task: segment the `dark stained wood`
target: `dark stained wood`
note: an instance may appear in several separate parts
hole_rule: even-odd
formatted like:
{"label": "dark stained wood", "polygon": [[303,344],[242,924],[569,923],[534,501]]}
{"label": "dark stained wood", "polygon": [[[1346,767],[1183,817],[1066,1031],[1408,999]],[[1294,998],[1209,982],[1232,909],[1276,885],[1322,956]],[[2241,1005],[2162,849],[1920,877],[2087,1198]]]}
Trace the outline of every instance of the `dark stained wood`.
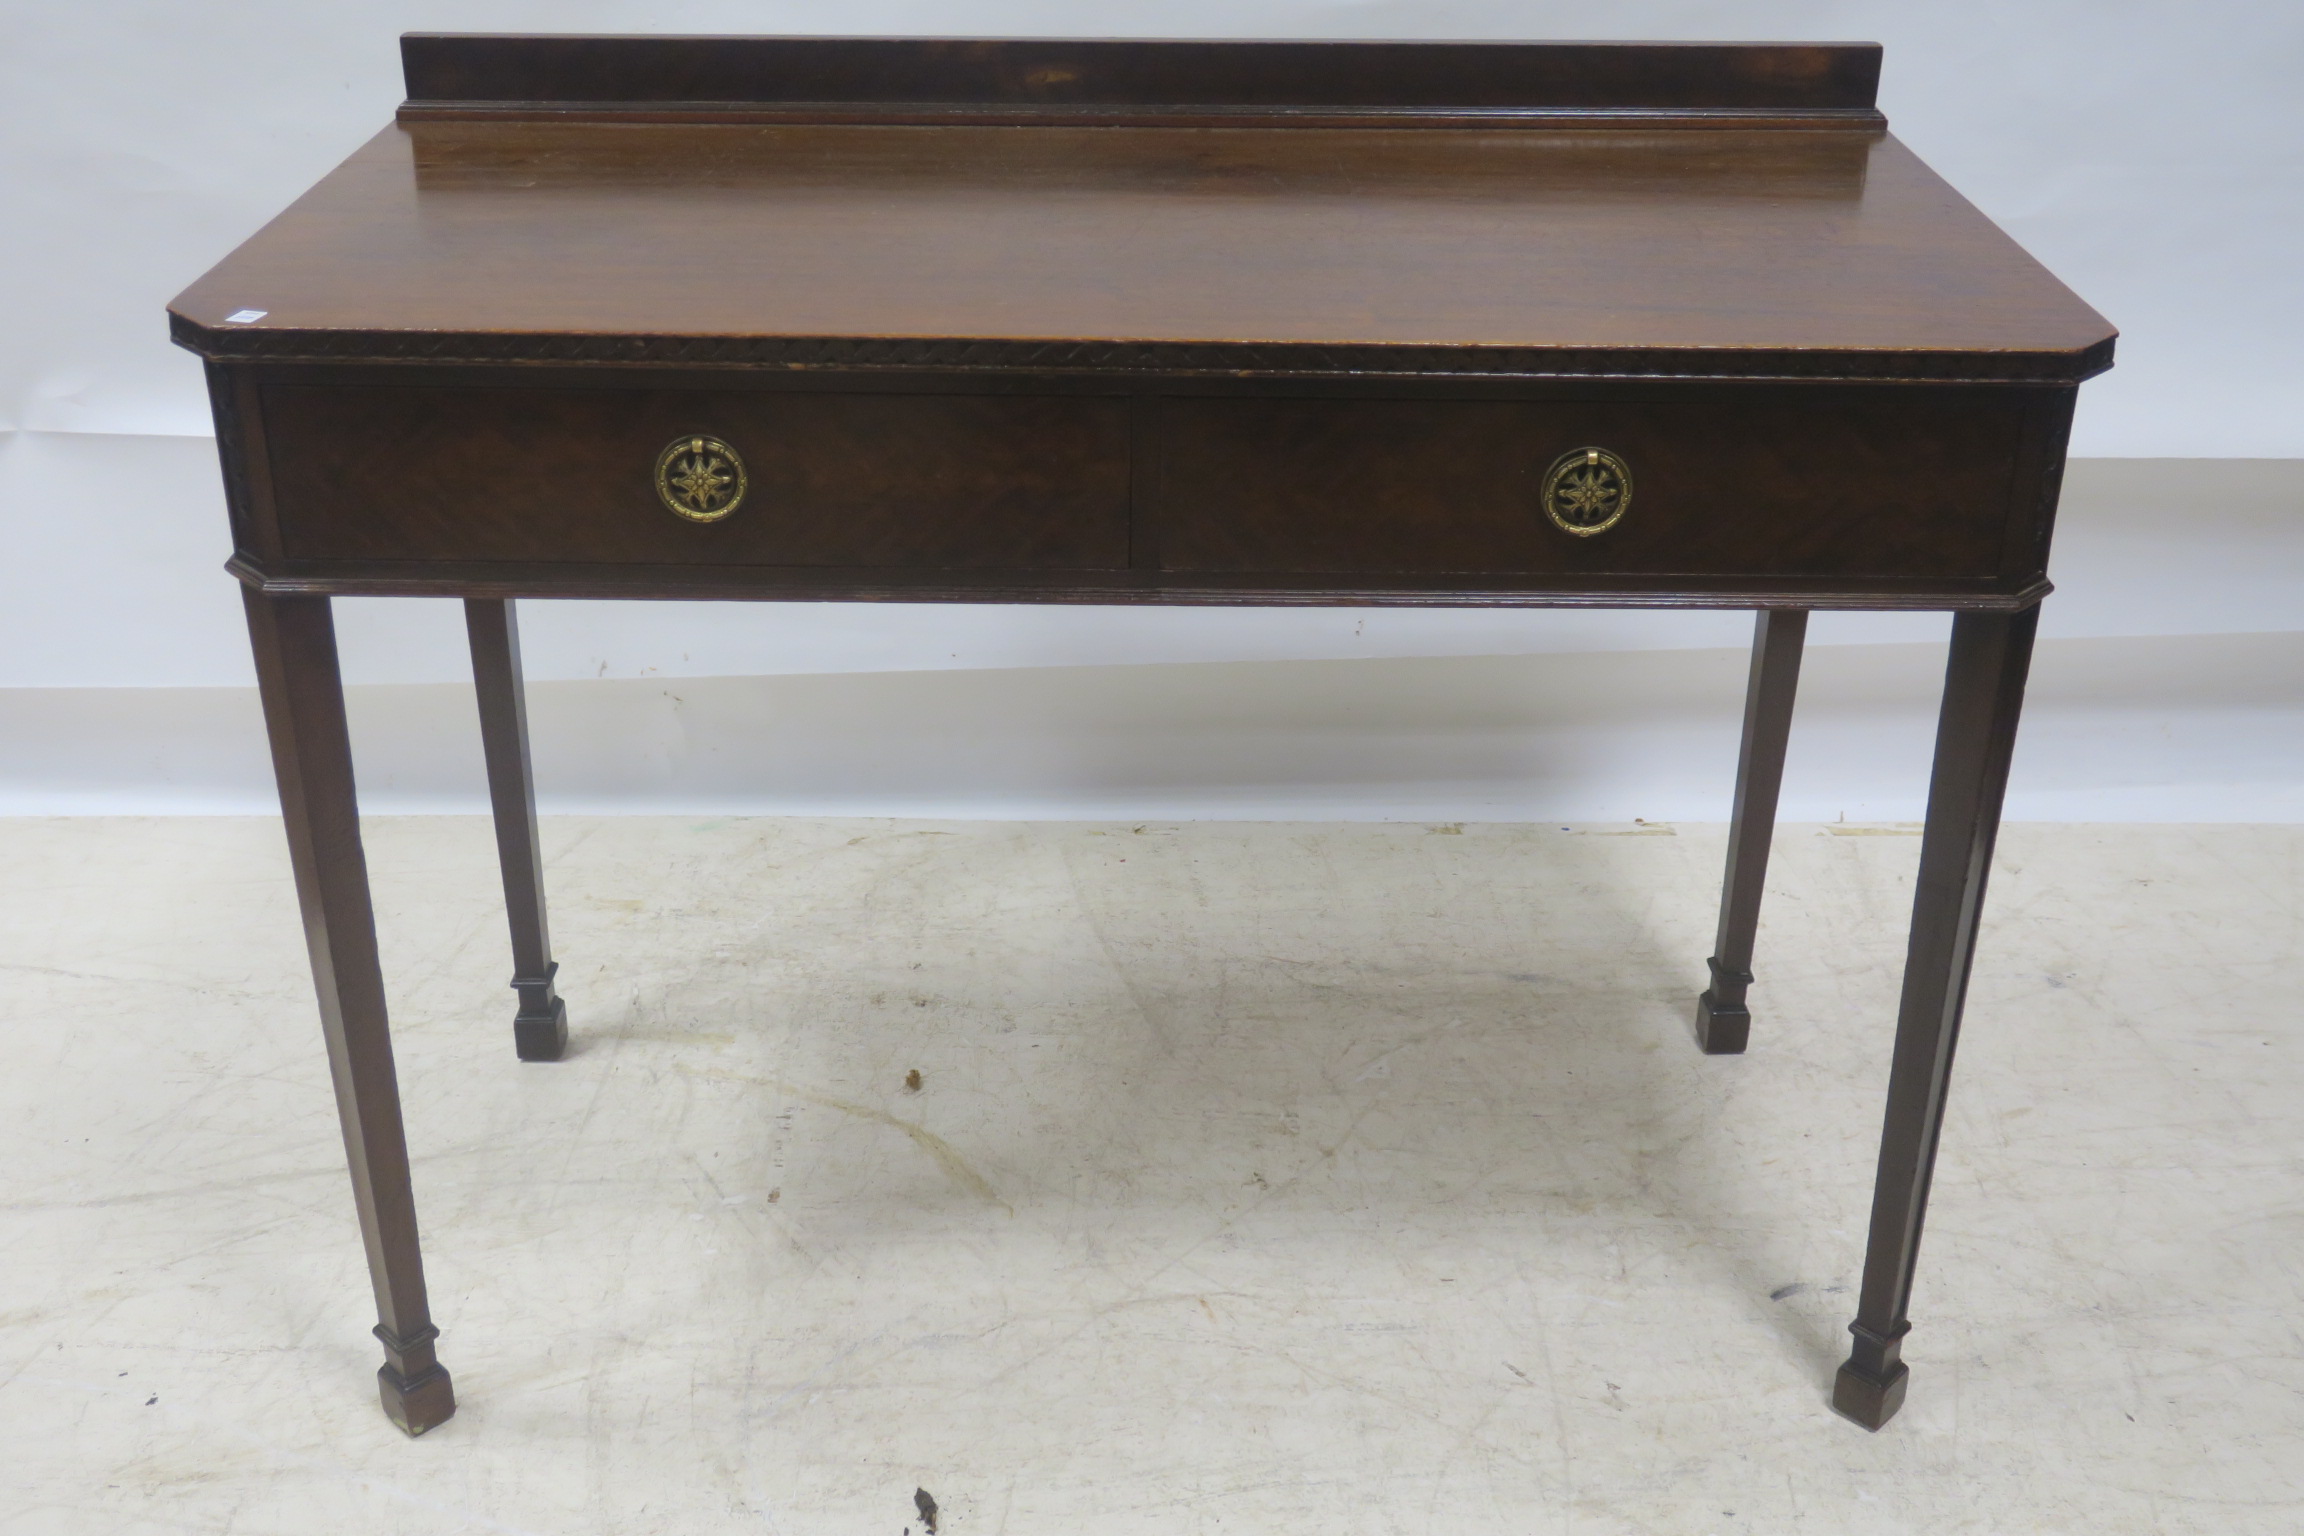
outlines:
{"label": "dark stained wood", "polygon": [[526,565],[479,562],[370,561],[269,569],[236,556],[226,570],[258,590],[284,595],[556,597],[560,598],[1207,605],[1218,606],[1714,608],[1793,607],[1872,611],[2012,611],[2038,602],[2051,588],[2044,578],[2015,583],[1963,583],[1881,580],[1856,588],[1841,582],[1785,578],[1709,577],[1699,585],[1666,579],[1545,575],[1484,577],[1411,573],[1375,579],[1203,574],[1182,582],[1162,579],[1161,573],[872,569],[731,571],[692,567]]}
{"label": "dark stained wood", "polygon": [[[1161,491],[1150,509],[1164,572],[1303,575],[1440,573],[1988,580],[2020,575],[2000,569],[2009,515],[2034,510],[2010,481],[2028,398],[2015,391],[1881,390],[1851,395],[1808,388],[1705,403],[1168,399],[1150,441]],[[1129,566],[1129,430],[1124,402],[1090,397],[271,387],[263,392],[283,549],[290,561],[441,560],[619,564],[1117,570]],[[1541,515],[1536,491],[1554,457],[1589,443],[1610,447],[1635,467],[1634,507],[1617,526],[1592,539],[1567,535]],[[658,449],[688,431],[725,438],[750,467],[746,502],[720,523],[688,523],[662,507],[651,478]]]}
{"label": "dark stained wood", "polygon": [[737,38],[408,34],[401,40],[408,99],[401,116],[527,112],[810,116],[819,120],[1051,122],[1224,121],[1282,125],[1303,121],[1551,121],[1570,114],[1756,118],[1789,124],[1872,122],[1881,51],[1877,44],[1232,42],[794,37]]}
{"label": "dark stained wood", "polygon": [[[303,561],[413,559],[679,565],[1118,569],[1127,566],[1128,426],[1125,402],[1091,397],[927,396],[618,390],[315,388],[273,386],[264,393],[284,554]],[[691,523],[664,507],[653,482],[658,453],[672,440],[696,432],[723,438],[744,457],[750,486],[737,511],[715,523]]]}
{"label": "dark stained wood", "polygon": [[1803,609],[1766,609],[1757,614],[1717,938],[1708,963],[1712,983],[1698,1000],[1695,1024],[1698,1043],[1706,1054],[1740,1054],[1747,1048],[1751,1021],[1745,995],[1753,980],[1751,965],[1808,617]]}
{"label": "dark stained wood", "polygon": [[[394,371],[272,367],[255,393],[267,429],[264,485],[244,510],[243,560],[274,590],[460,591],[475,578],[524,595],[716,595],[1132,602],[1543,603],[1584,600],[2010,607],[2042,589],[2044,502],[2028,456],[2069,409],[2069,389],[1906,386],[1855,391],[1815,385],[1517,386],[1535,399],[1351,397],[1165,391],[1131,402],[1052,378],[1049,396],[1022,392],[1029,381],[869,389],[852,379],[721,376],[719,388],[635,389],[622,369],[536,388],[532,373],[478,369],[460,386],[395,382]],[[753,486],[739,512],[715,524],[689,524],[661,506],[650,479],[656,453],[672,437],[697,430],[727,439],[746,457]],[[1616,527],[1588,540],[1564,534],[1540,513],[1540,476],[1557,454],[1589,443],[1610,447],[1635,467],[1635,507]]]}
{"label": "dark stained wood", "polygon": [[1898,1019],[1870,1231],[1851,1356],[1836,1377],[1833,1407],[1870,1430],[1880,1428],[1901,1407],[1910,1373],[1900,1358],[1921,1235],[1977,934],[2038,618],[2038,608],[2011,615],[1962,614],[1955,617],[1914,904],[1914,914]]}
{"label": "dark stained wood", "polygon": [[[1168,400],[1162,412],[1160,536],[1163,567],[1176,572],[1498,573],[1871,579],[1892,576],[1982,581],[2001,577],[2011,469],[2027,399],[2013,391],[1808,389],[1683,404],[1665,400],[1524,403],[1295,400]],[[1556,456],[1591,444],[1617,452],[1633,469],[1634,498],[1619,524],[1591,538],[1564,533],[1540,511],[1539,481]]]}
{"label": "dark stained wood", "polygon": [[563,1056],[567,1038],[566,1009],[554,986],[558,966],[551,953],[529,746],[516,610],[509,600],[473,598],[464,603],[493,815],[516,973],[511,983],[518,997],[515,1025],[516,1054],[524,1061],[554,1061]]}
{"label": "dark stained wood", "polygon": [[[522,1006],[522,1055],[556,1054],[563,1030],[546,927],[511,600],[521,596],[1162,603],[1729,606],[1761,608],[1733,846],[1703,1031],[1708,1050],[1735,1049],[1806,609],[1953,609],[1957,614],[1855,1349],[1834,1390],[1839,1410],[1875,1428],[1897,1408],[1914,1258],[2078,382],[2111,365],[2113,330],[1880,127],[1872,45],[1432,45],[411,37],[403,116],[174,302],[171,334],[208,360],[227,499],[382,1323],[386,1408],[413,1433],[454,1409],[426,1312],[327,607],[329,593],[451,595],[467,600]],[[676,433],[737,443],[752,479],[746,505],[719,524],[684,523],[654,496],[654,457]],[[1588,540],[1553,528],[1538,505],[1541,475],[1560,452],[1592,446],[1621,455],[1636,477],[1627,517]]]}
{"label": "dark stained wood", "polygon": [[366,1247],[385,1356],[378,1378],[385,1412],[413,1436],[445,1421],[455,1410],[452,1384],[435,1353],[389,1029],[359,828],[351,757],[328,598],[272,597],[248,590],[245,605],[290,852],[363,1239]]}
{"label": "dark stained wood", "polygon": [[[2109,365],[2112,329],[1893,139],[1863,133],[1697,130],[1497,131],[1049,129],[538,124],[514,122],[390,127],[175,301],[178,340],[214,358],[282,357],[1106,372],[2074,381]],[[225,322],[243,308],[266,312],[254,325]]]}

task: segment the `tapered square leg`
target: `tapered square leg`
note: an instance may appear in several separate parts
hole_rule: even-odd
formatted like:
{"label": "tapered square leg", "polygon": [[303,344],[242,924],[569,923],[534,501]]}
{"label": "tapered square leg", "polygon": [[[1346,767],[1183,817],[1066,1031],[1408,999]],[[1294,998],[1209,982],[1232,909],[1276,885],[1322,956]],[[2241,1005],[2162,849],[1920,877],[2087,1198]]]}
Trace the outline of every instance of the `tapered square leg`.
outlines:
{"label": "tapered square leg", "polygon": [[2038,617],[2037,606],[2016,614],[1962,613],[1954,621],[1892,1063],[1865,1267],[1851,1354],[1834,1384],[1833,1407],[1869,1429],[1879,1429],[1902,1405],[1909,1373],[1901,1358],[1918,1250],[1972,961]]}
{"label": "tapered square leg", "polygon": [[519,999],[514,1023],[516,1052],[522,1061],[560,1060],[567,1041],[566,1007],[554,988],[557,968],[550,951],[516,614],[510,599],[466,599],[465,606],[480,720],[515,968],[512,984]]}
{"label": "tapered square leg", "polygon": [[1695,1022],[1698,1043],[1706,1054],[1737,1054],[1747,1049],[1751,1021],[1745,994],[1753,979],[1750,969],[1808,618],[1805,609],[1766,609],[1757,613],[1718,931],[1710,966],[1711,984],[1698,1000]]}
{"label": "tapered square leg", "polygon": [[246,588],[244,598],[289,847],[362,1235],[366,1248],[386,1358],[381,1374],[386,1411],[408,1434],[422,1433],[454,1414],[453,1387],[435,1355],[397,1084],[357,812],[355,785],[328,598],[315,596],[271,596]]}

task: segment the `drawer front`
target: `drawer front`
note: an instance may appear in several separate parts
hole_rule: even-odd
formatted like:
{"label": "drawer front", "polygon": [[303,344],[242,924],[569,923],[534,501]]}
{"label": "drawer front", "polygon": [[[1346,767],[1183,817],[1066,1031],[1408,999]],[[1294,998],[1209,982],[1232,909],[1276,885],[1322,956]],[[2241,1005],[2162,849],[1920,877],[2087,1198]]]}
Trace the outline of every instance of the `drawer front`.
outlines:
{"label": "drawer front", "polygon": [[[261,401],[282,552],[298,561],[402,561],[927,569],[1122,569],[1128,564],[1129,405],[1114,397],[298,385],[267,384]],[[712,436],[737,452],[747,477],[742,503],[716,522],[691,521],[668,507],[656,484],[659,454],[689,435]]]}
{"label": "drawer front", "polygon": [[[1177,399],[1161,409],[1158,541],[1162,568],[1172,572],[1674,577],[1724,576],[1871,579],[1984,579],[2002,574],[2026,407],[2018,397],[1879,389],[1680,401],[1434,401],[1303,399]],[[1591,447],[1616,455],[1630,473],[1632,496],[1614,525],[1585,536],[1559,528],[1543,509],[1543,480],[1563,454]]]}

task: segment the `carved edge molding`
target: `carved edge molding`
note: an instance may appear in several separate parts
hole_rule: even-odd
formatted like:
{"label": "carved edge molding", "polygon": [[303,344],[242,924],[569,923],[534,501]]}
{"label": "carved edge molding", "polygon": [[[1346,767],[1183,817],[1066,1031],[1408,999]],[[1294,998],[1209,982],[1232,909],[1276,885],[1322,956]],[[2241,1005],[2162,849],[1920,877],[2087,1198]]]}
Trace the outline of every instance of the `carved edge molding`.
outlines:
{"label": "carved edge molding", "polygon": [[461,564],[427,567],[423,562],[297,563],[275,570],[244,550],[228,560],[224,569],[245,585],[275,595],[936,602],[1186,606],[1327,607],[1785,608],[1878,611],[2019,611],[2038,603],[2054,589],[2044,576],[1996,590],[1769,583],[1580,587],[1528,584],[1481,587],[1306,587],[1279,577],[1245,576],[1225,583],[1185,573],[1162,573],[1159,580],[1126,581],[1109,572],[1073,573],[1070,581],[1033,580],[1019,573],[984,572],[967,581],[936,579],[935,573],[813,568],[795,582],[788,569],[707,567],[525,567]]}
{"label": "carved edge molding", "polygon": [[1942,352],[1395,346],[1364,344],[985,340],[981,339],[521,334],[262,328],[214,329],[171,313],[171,336],[178,344],[215,361],[606,364],[846,370],[918,370],[1255,375],[1355,375],[1631,379],[1720,379],[2044,384],[2078,382],[2111,366],[2113,337],[2078,352]]}

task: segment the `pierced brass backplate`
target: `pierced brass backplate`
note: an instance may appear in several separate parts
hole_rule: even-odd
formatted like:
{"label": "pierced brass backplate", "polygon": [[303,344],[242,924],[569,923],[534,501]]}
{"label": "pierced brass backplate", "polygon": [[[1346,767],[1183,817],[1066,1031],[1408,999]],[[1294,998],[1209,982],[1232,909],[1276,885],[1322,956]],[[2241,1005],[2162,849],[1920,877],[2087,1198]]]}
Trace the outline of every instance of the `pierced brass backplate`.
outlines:
{"label": "pierced brass backplate", "polygon": [[665,507],[681,517],[699,523],[715,522],[731,514],[743,500],[747,487],[746,471],[740,456],[725,441],[705,435],[684,435],[666,446],[657,458],[654,474],[656,489]]}
{"label": "pierced brass backplate", "polygon": [[1554,524],[1571,535],[1587,538],[1611,528],[1623,517],[1633,497],[1633,479],[1625,460],[1605,449],[1585,446],[1561,455],[1551,466],[1542,481],[1541,500],[1545,511]]}

